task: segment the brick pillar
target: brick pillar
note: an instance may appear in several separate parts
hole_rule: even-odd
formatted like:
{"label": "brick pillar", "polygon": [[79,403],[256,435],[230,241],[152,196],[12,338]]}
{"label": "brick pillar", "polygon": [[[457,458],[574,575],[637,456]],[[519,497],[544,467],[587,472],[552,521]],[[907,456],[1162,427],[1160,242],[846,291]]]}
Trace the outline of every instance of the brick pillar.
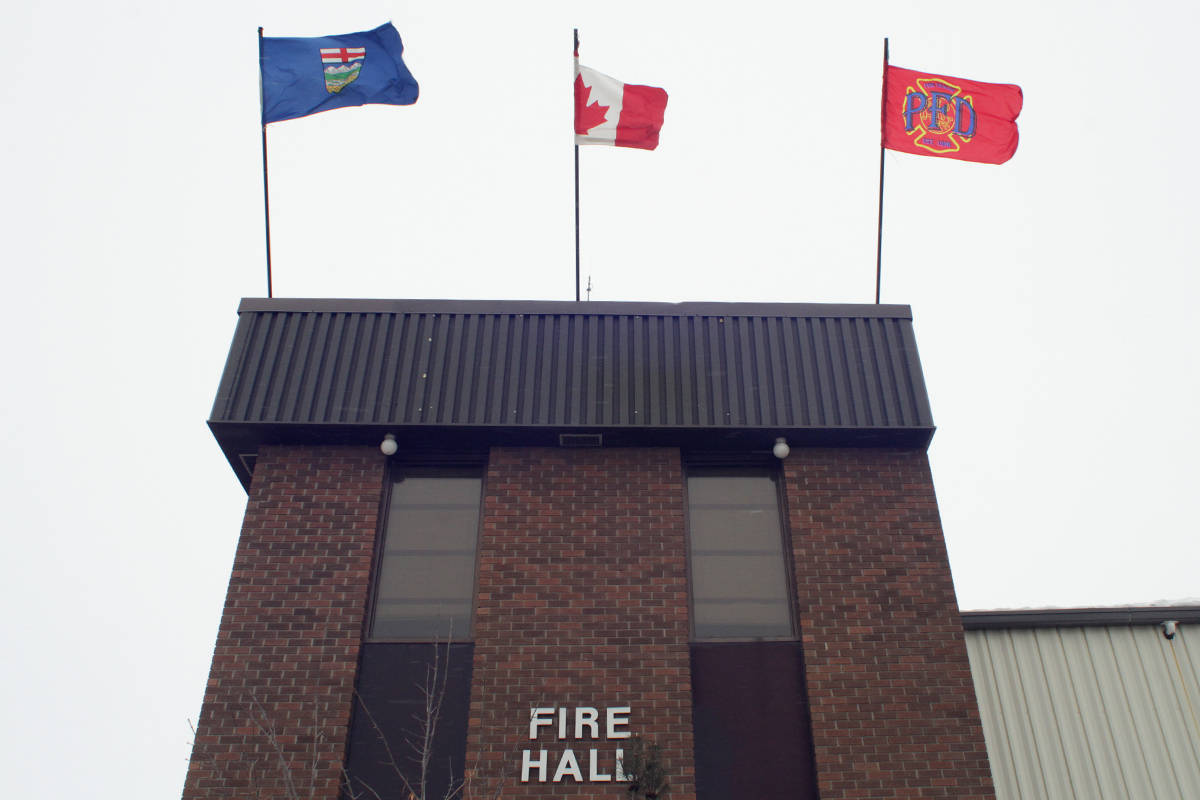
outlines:
{"label": "brick pillar", "polygon": [[819,790],[822,800],[893,798],[954,798],[958,800],[993,800],[994,793],[955,594],[926,455],[916,451],[794,448],[784,467]]}
{"label": "brick pillar", "polygon": [[291,781],[300,796],[336,800],[343,760],[384,475],[384,459],[374,447],[266,447],[259,452],[183,796],[187,800],[287,797],[286,781]]}
{"label": "brick pillar", "polygon": [[[549,750],[548,778],[552,776],[564,749],[572,747],[587,778],[589,748],[596,747],[606,755],[622,742],[558,741],[550,728],[536,742],[528,739],[530,708],[536,706],[632,706],[631,731],[656,740],[665,751],[672,800],[694,799],[686,552],[681,461],[677,450],[664,448],[575,450],[498,448],[491,451],[485,494],[467,765],[483,777],[504,777],[504,800],[543,798],[620,798],[624,791],[613,783],[519,783],[522,749]],[[611,763],[604,762],[600,771],[611,772]]]}

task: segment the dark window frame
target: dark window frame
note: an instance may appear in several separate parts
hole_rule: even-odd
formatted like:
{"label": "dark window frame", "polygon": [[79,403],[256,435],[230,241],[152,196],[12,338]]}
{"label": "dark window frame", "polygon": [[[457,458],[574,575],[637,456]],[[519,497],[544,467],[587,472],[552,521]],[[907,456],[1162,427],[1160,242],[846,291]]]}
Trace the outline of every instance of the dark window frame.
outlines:
{"label": "dark window frame", "polygon": [[[710,644],[746,642],[798,642],[801,638],[795,581],[795,570],[784,474],[777,459],[732,459],[725,457],[707,458],[703,456],[684,456],[683,478],[690,642],[694,644]],[[702,637],[697,635],[696,617],[695,578],[693,571],[692,508],[689,485],[690,479],[696,472],[727,473],[732,476],[749,472],[765,473],[771,477],[774,486],[779,524],[779,543],[785,576],[786,606],[791,631],[789,635],[773,636],[736,636]]]}
{"label": "dark window frame", "polygon": [[[468,643],[474,641],[481,553],[484,502],[487,488],[487,458],[485,454],[418,455],[408,458],[397,456],[389,458],[384,482],[371,571],[367,611],[364,617],[363,643]],[[427,474],[463,472],[468,470],[475,472],[480,479],[480,493],[474,540],[474,556],[472,562],[472,577],[469,598],[467,631],[450,629],[447,636],[437,637],[419,636],[407,637],[375,635],[375,628],[395,483],[406,473],[422,473]]]}

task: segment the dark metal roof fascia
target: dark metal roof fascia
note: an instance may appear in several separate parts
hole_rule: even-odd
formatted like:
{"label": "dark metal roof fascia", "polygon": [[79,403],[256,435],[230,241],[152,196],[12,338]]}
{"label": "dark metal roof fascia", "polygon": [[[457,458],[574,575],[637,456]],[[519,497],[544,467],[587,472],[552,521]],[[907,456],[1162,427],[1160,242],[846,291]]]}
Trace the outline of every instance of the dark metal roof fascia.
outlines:
{"label": "dark metal roof fascia", "polygon": [[249,483],[249,464],[261,444],[376,443],[388,431],[418,449],[443,436],[460,445],[553,445],[560,433],[604,433],[605,446],[665,446],[769,450],[775,436],[786,436],[794,446],[927,448],[934,430],[908,305],[740,303],[637,303],[536,301],[279,299],[245,299],[208,424],[244,485]]}
{"label": "dark metal roof fascia", "polygon": [[960,612],[964,630],[1092,627],[1101,626],[1156,625],[1168,620],[1191,624],[1200,623],[1200,606],[1189,605],[1185,606],[1148,606],[979,611]]}

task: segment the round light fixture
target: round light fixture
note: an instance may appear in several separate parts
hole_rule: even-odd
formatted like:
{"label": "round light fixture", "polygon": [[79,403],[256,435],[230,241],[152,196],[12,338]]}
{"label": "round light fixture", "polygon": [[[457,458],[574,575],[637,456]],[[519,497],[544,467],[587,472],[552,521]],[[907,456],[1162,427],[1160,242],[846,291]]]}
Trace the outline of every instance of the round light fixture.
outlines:
{"label": "round light fixture", "polygon": [[790,448],[785,438],[779,436],[775,441],[772,452],[775,457],[781,460],[787,458],[790,453]]}
{"label": "round light fixture", "polygon": [[398,449],[398,445],[395,436],[389,432],[384,437],[380,445],[380,451],[386,456],[394,455]]}

